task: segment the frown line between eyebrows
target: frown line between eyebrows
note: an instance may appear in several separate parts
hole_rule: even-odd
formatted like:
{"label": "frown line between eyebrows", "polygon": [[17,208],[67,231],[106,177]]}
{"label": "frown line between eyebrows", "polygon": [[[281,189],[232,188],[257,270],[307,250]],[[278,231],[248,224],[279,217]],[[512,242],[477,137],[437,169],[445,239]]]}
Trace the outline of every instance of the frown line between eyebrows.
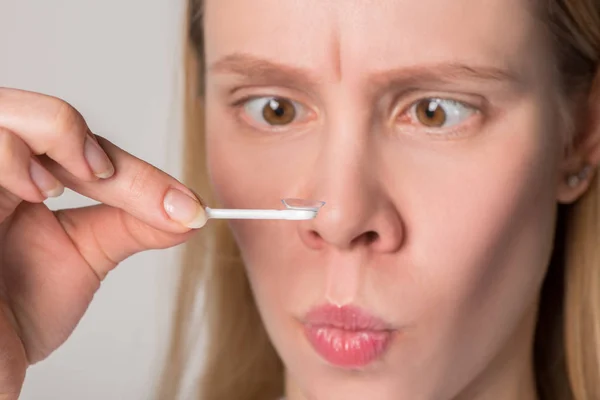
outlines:
{"label": "frown line between eyebrows", "polygon": [[[369,78],[369,87],[375,90],[384,89],[391,86],[397,87],[436,83],[446,84],[456,81],[478,81],[511,86],[515,88],[523,88],[526,84],[520,75],[508,69],[486,66],[477,66],[454,62],[392,68],[390,70],[374,72]],[[210,73],[235,75],[252,84],[279,85],[313,88],[325,80],[316,72],[308,69],[242,53],[234,53],[218,59],[207,68]]]}

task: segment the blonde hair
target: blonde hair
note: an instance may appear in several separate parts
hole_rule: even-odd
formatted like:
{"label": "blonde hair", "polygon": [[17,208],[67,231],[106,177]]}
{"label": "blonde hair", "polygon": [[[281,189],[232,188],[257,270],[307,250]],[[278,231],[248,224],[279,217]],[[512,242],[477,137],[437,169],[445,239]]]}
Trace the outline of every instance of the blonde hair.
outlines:
{"label": "blonde hair", "polygon": [[[197,387],[197,398],[204,400],[256,400],[275,399],[283,395],[284,385],[283,365],[271,344],[259,315],[238,249],[226,225],[210,223],[185,248],[182,270],[169,354],[159,389],[158,399],[175,399],[180,395],[183,377],[190,358],[199,356],[189,352],[200,332],[196,319],[200,318],[206,335],[204,372]],[[534,348],[536,381],[541,398],[548,400],[600,400],[600,247],[597,242],[600,232],[599,209],[600,193],[597,176],[586,194],[573,205],[560,207],[553,255],[542,290]],[[596,0],[541,0],[549,31],[555,43],[558,67],[563,78],[565,96],[582,99],[588,95],[595,77],[600,57],[600,2]],[[184,181],[208,202],[214,204],[206,171],[205,159],[197,156],[204,151],[203,124],[202,87],[203,63],[202,0],[190,0],[188,39],[185,57],[187,84],[185,96],[186,134]],[[201,317],[196,316],[195,307],[202,300],[204,309]]]}

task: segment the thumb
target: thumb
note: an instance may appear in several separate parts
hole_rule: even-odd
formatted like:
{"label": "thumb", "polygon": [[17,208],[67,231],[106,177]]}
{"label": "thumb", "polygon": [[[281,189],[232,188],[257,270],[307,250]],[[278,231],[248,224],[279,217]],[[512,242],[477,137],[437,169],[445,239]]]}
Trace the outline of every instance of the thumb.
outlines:
{"label": "thumb", "polygon": [[56,217],[80,253],[101,280],[123,260],[139,252],[152,249],[163,249],[175,246],[186,241],[194,235],[195,229],[184,233],[172,233],[154,228],[131,215],[122,209],[102,204],[87,207],[61,210],[55,212]]}

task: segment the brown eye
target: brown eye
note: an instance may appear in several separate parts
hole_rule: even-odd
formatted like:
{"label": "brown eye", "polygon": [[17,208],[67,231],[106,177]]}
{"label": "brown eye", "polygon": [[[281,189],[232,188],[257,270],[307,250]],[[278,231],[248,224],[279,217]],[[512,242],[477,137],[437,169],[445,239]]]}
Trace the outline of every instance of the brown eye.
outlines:
{"label": "brown eye", "polygon": [[462,102],[450,99],[438,98],[427,98],[414,103],[411,109],[412,118],[416,119],[418,123],[428,128],[448,128],[457,125],[459,125],[471,116],[478,111],[478,110]]}
{"label": "brown eye", "polygon": [[428,127],[443,127],[447,119],[447,115],[446,112],[440,104],[440,102],[432,99],[426,99],[419,101],[416,105],[416,116],[419,122],[424,125]]}
{"label": "brown eye", "polygon": [[256,128],[266,130],[275,130],[279,132],[283,130],[298,128],[302,127],[305,122],[310,121],[313,115],[310,109],[301,103],[288,98],[272,96],[265,96],[261,97],[255,97],[245,100],[243,104],[243,118],[249,123]]}
{"label": "brown eye", "polygon": [[296,117],[296,109],[294,104],[289,100],[282,98],[271,98],[267,100],[262,109],[262,117],[268,124],[276,126],[286,125],[294,121]]}

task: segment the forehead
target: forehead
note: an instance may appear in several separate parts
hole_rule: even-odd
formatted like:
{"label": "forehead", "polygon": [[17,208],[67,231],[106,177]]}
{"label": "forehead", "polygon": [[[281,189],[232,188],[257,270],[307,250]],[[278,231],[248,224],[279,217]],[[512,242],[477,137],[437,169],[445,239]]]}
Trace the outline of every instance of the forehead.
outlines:
{"label": "forehead", "polygon": [[392,67],[410,66],[453,62],[465,64],[481,64],[523,70],[534,61],[543,46],[541,23],[533,13],[530,0],[274,0],[206,0],[205,13],[206,61],[208,65],[229,54],[242,53],[318,71],[322,74],[335,75],[382,71]]}

